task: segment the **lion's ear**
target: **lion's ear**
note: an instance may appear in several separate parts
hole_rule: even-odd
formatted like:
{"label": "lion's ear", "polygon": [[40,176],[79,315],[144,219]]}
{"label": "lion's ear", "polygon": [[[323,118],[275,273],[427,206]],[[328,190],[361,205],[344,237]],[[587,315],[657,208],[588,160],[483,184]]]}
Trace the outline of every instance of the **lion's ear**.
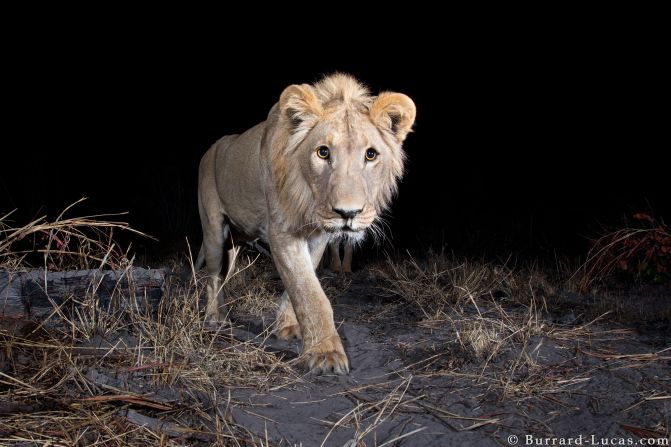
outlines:
{"label": "lion's ear", "polygon": [[386,92],[380,94],[374,101],[370,108],[370,116],[373,122],[377,125],[392,132],[396,137],[399,142],[403,142],[407,135],[410,131],[415,120],[416,112],[416,108],[414,102],[406,95],[399,93]]}
{"label": "lion's ear", "polygon": [[323,114],[323,110],[321,105],[314,92],[313,87],[308,84],[292,85],[288,87],[282,92],[279,102],[280,113],[288,121],[293,131],[302,124],[313,122]]}

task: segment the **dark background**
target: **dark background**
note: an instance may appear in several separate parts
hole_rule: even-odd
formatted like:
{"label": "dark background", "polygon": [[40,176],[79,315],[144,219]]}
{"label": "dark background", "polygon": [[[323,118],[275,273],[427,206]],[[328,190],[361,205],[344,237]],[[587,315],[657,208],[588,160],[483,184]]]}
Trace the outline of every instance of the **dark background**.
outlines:
{"label": "dark background", "polygon": [[569,32],[555,36],[528,35],[518,39],[497,32],[480,39],[471,34],[404,49],[394,48],[378,58],[349,51],[301,51],[291,48],[256,57],[229,39],[204,50],[199,44],[152,37],[125,42],[114,39],[89,41],[82,35],[54,35],[33,45],[8,43],[3,54],[0,212],[18,208],[12,219],[20,224],[37,215],[56,216],[65,206],[84,196],[89,198],[70,215],[127,211],[131,226],[160,238],[160,243],[137,242],[144,251],[161,251],[187,236],[194,246],[201,242],[196,202],[197,167],[201,156],[221,135],[240,132],[263,120],[287,84],[315,81],[323,74],[339,71],[351,73],[375,91],[392,90],[406,93],[417,103],[416,131],[407,138],[408,168],[389,218],[391,239],[396,250],[442,247],[473,255],[503,255],[512,252],[535,256],[584,254],[588,241],[603,225],[623,225],[634,212],[645,211],[663,219],[670,211],[668,179],[668,52],[660,53],[657,42],[625,33],[572,38]]}

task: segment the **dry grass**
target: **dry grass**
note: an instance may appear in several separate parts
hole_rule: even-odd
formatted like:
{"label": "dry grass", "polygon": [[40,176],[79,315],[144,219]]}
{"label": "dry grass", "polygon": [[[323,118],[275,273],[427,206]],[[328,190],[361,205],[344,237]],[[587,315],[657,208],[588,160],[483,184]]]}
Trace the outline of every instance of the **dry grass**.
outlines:
{"label": "dry grass", "polygon": [[484,300],[505,301],[528,305],[537,300],[544,301],[546,297],[555,293],[555,287],[547,276],[536,267],[520,268],[506,264],[497,265],[480,261],[458,259],[444,253],[436,253],[428,252],[426,260],[418,261],[409,254],[407,258],[397,261],[389,258],[385,266],[377,269],[377,273],[388,282],[387,291],[404,298],[423,314],[426,320],[441,320],[456,306],[461,307],[472,305],[478,310],[477,302]]}
{"label": "dry grass", "polygon": [[105,268],[121,269],[132,263],[132,259],[128,259],[127,253],[114,240],[114,230],[128,231],[146,237],[151,237],[132,228],[125,222],[104,220],[105,218],[119,216],[123,214],[65,218],[65,214],[85,199],[81,199],[67,207],[54,221],[48,221],[45,215],[17,228],[10,225],[10,219],[12,212],[0,217],[0,268],[7,269],[27,267],[27,256],[31,254],[41,254],[42,267],[51,270]]}
{"label": "dry grass", "polygon": [[[221,389],[239,387],[252,388],[262,392],[298,379],[292,367],[256,343],[236,339],[231,325],[224,325],[213,330],[202,322],[200,298],[203,280],[193,271],[190,280],[184,283],[169,280],[158,308],[143,307],[131,296],[120,297],[130,305],[102,310],[94,293],[70,297],[76,311],[67,313],[57,307],[47,319],[38,323],[0,320],[0,445],[181,445],[188,444],[247,445],[267,445],[264,440],[236,425],[228,411],[231,395],[219,395]],[[132,283],[132,262],[112,239],[112,229],[132,230],[124,223],[100,220],[96,217],[64,218],[62,214],[51,223],[42,217],[21,228],[9,228],[6,215],[0,222],[3,226],[0,235],[0,266],[5,269],[23,269],[25,258],[33,252],[40,253],[46,269],[77,268],[124,269]],[[259,312],[269,306],[270,292],[258,288],[244,270],[232,278],[246,295],[259,297],[253,305]],[[30,238],[32,247],[12,250]]]}
{"label": "dry grass", "polygon": [[[436,349],[433,360],[417,365],[416,374],[420,369],[422,375],[450,375],[472,381],[472,386],[485,386],[490,392],[495,391],[502,400],[523,399],[533,396],[551,396],[590,379],[585,375],[576,375],[570,364],[553,366],[553,374],[547,374],[544,344],[579,343],[584,340],[585,345],[603,339],[614,340],[627,338],[623,331],[595,329],[595,320],[585,325],[568,327],[552,323],[550,314],[559,293],[577,285],[569,282],[568,268],[559,266],[556,272],[545,273],[536,265],[523,267],[460,259],[441,253],[429,253],[426,260],[418,261],[411,256],[398,260],[388,258],[386,264],[377,268],[377,272],[386,282],[385,290],[403,301],[421,317],[418,325],[441,331],[445,338],[442,343],[443,351]],[[481,365],[479,374],[463,374],[460,370],[464,362]],[[462,358],[462,362],[438,362],[440,355]],[[435,370],[435,364],[442,365],[441,369]]]}
{"label": "dry grass", "polygon": [[[475,360],[489,361],[505,349],[506,345],[523,342],[533,336],[542,334],[545,327],[541,314],[541,310],[547,310],[547,298],[556,292],[546,274],[541,273],[537,267],[521,269],[479,261],[459,260],[444,253],[436,254],[429,253],[427,260],[421,263],[410,256],[406,259],[398,262],[388,258],[386,267],[378,271],[388,284],[386,291],[402,297],[423,317],[422,325],[437,327],[451,326],[462,351]],[[518,307],[517,312],[505,311],[512,305]]]}
{"label": "dry grass", "polygon": [[[291,364],[263,348],[263,340],[241,341],[232,322],[214,328],[202,322],[203,279],[191,266],[189,278],[167,282],[161,303],[150,309],[130,295],[116,297],[128,305],[103,310],[93,292],[70,297],[71,312],[57,306],[45,321],[19,324],[0,318],[0,445],[269,445],[268,439],[236,423],[231,409],[240,406],[231,393],[242,388],[263,394],[292,386],[303,381]],[[632,368],[654,362],[669,362],[668,348],[649,353],[623,354],[599,348],[599,342],[615,343],[632,335],[627,330],[602,328],[599,317],[580,325],[558,325],[549,318],[559,289],[570,290],[578,284],[562,282],[571,268],[558,266],[557,273],[545,273],[536,265],[527,266],[460,259],[441,253],[429,253],[426,259],[390,259],[370,272],[366,285],[379,284],[398,300],[375,308],[375,314],[347,317],[373,326],[374,319],[394,320],[404,309],[412,309],[416,324],[431,334],[423,345],[397,347],[398,351],[420,347],[420,355],[377,380],[354,388],[351,380],[341,393],[354,401],[351,408],[322,423],[329,427],[322,444],[327,446],[333,432],[345,426],[354,433],[348,444],[393,445],[423,431],[410,422],[415,415],[428,413],[456,431],[467,431],[505,423],[497,414],[480,417],[448,411],[438,401],[442,394],[423,391],[428,378],[450,379],[450,390],[475,390],[468,396],[496,395],[501,402],[521,402],[536,398],[568,408],[571,403],[562,401],[598,372],[593,366],[577,368],[570,353],[566,358],[555,355],[560,349],[545,349],[552,344],[608,363],[614,368]],[[9,228],[7,215],[0,220],[0,269],[25,269],[27,260],[36,252],[42,268],[95,268],[123,270],[132,282],[133,258],[112,240],[112,230],[129,230],[125,223],[103,221],[99,217],[70,219],[60,215],[53,223],[41,218],[21,228]],[[225,283],[233,313],[265,318],[274,314],[282,284],[274,278],[271,260],[242,251],[238,260],[239,269]],[[322,281],[331,300],[361,286],[350,277],[333,277]],[[395,432],[380,444],[375,437],[393,425]],[[648,395],[651,400],[668,399],[668,392]],[[269,336],[267,323],[260,338]]]}
{"label": "dry grass", "polygon": [[[351,390],[347,393],[357,401],[355,406],[333,423],[326,421],[320,421],[331,426],[329,431],[321,443],[320,447],[326,446],[332,432],[341,427],[354,427],[354,436],[344,446],[355,446],[365,445],[364,439],[372,433],[379,427],[400,412],[418,398],[408,397],[406,393],[412,380],[412,375],[403,378],[383,397],[379,399],[370,399],[358,394],[355,390]],[[392,444],[422,431],[427,427],[422,427],[389,440],[379,445],[381,447]]]}
{"label": "dry grass", "polygon": [[225,286],[228,297],[236,297],[228,303],[232,312],[248,315],[258,318],[263,318],[270,315],[274,316],[278,306],[277,295],[283,291],[279,278],[273,279],[276,274],[271,258],[249,251],[242,251],[237,262],[239,266],[235,274],[230,276]]}

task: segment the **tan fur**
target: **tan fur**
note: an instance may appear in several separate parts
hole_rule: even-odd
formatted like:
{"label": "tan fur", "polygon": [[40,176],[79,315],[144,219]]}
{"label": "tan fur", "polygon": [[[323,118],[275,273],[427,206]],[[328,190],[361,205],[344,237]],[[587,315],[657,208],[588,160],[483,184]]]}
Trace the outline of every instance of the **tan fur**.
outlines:
{"label": "tan fur", "polygon": [[[341,241],[334,241],[329,244],[330,254],[331,259],[330,260],[329,269],[332,271],[343,274],[352,273],[352,265],[353,251],[354,247],[350,244],[346,243],[341,243]],[[343,245],[343,254],[342,259],[340,253],[340,246]]]}
{"label": "tan fur", "polygon": [[[264,122],[239,135],[228,135],[217,141],[203,157],[200,163],[198,201],[204,238],[198,260],[207,264],[208,279],[206,320],[223,320],[222,268],[226,257],[226,272],[231,272],[234,260],[234,243],[259,238],[268,241],[279,273],[286,288],[278,312],[276,333],[280,338],[302,337],[304,361],[313,372],[346,373],[350,368],[333,320],[333,312],[314,272],[328,242],[341,240],[360,241],[375,222],[380,212],[388,206],[403,172],[404,154],[401,145],[414,122],[416,108],[410,98],[400,93],[384,93],[376,97],[352,77],[336,73],[314,84],[293,85],[286,88]],[[330,153],[328,160],[317,156],[319,146],[328,146]],[[374,148],[378,154],[374,161],[365,161],[367,148]]]}

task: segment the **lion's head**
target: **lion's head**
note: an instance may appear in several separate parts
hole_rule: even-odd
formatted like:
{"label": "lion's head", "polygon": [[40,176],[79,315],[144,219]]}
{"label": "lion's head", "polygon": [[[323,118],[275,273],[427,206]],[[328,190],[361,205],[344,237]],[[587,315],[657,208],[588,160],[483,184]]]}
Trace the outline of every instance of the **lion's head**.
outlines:
{"label": "lion's head", "polygon": [[387,92],[372,97],[367,89],[349,75],[335,74],[324,78],[314,85],[291,85],[284,90],[276,107],[276,121],[270,143],[270,174],[277,192],[284,221],[295,230],[311,231],[316,227],[331,233],[335,236],[360,240],[379,215],[388,205],[397,188],[397,182],[403,173],[404,155],[402,143],[413,125],[416,112],[414,102],[404,94]]}

